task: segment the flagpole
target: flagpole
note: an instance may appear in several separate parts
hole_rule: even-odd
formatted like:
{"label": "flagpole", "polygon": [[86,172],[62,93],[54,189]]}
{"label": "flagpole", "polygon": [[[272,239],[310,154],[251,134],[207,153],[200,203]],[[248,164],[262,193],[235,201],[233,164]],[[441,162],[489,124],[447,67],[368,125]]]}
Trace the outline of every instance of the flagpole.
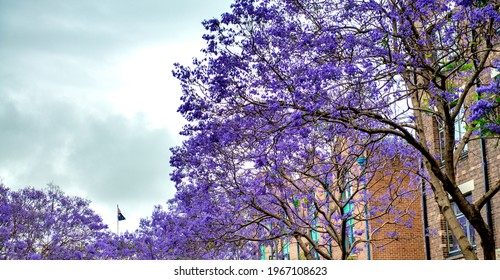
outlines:
{"label": "flagpole", "polygon": [[117,203],[117,234],[119,237],[119,222],[126,219],[122,214],[119,208],[119,206]]}

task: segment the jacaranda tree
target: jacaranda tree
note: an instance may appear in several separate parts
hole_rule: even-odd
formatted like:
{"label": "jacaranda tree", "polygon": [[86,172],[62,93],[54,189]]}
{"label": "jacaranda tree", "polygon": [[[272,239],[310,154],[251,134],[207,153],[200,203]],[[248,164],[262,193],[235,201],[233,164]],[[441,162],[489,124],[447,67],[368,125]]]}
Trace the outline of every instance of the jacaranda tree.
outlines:
{"label": "jacaranda tree", "polygon": [[[179,189],[189,199],[201,203],[204,197],[211,197],[231,209],[221,221],[229,222],[227,215],[238,214],[242,221],[257,217],[271,206],[272,211],[261,218],[253,219],[244,236],[260,233],[264,220],[274,219],[266,225],[284,224],[278,214],[296,193],[290,192],[284,202],[277,189],[293,186],[298,177],[293,172],[311,178],[295,189],[307,190],[313,181],[320,189],[329,180],[326,175],[335,168],[320,169],[327,142],[316,148],[314,140],[324,136],[333,145],[359,146],[370,154],[377,150],[375,143],[384,143],[387,149],[403,158],[412,156],[421,160],[425,170],[419,174],[429,182],[437,202],[466,259],[477,259],[477,255],[465,235],[450,206],[450,196],[480,236],[485,259],[495,259],[493,232],[480,214],[481,209],[500,189],[500,181],[495,183],[485,194],[469,203],[457,185],[457,168],[460,156],[467,143],[481,137],[498,137],[499,128],[498,107],[498,83],[490,76],[497,63],[495,59],[498,53],[499,1],[360,0],[356,1],[236,0],[231,12],[205,22],[207,46],[204,57],[193,61],[193,67],[177,65],[174,75],[181,81],[183,88],[183,103],[179,110],[190,123],[182,132],[189,138],[182,147],[174,149],[173,164],[177,169],[172,176]],[[432,140],[425,130],[434,120],[441,127],[440,151],[433,149]],[[271,236],[301,232],[293,225],[271,231]],[[226,229],[238,236],[246,223],[238,222]],[[465,134],[459,133],[455,123],[462,121],[466,124]],[[309,153],[308,163],[304,165],[297,157],[302,153]],[[306,238],[316,252],[322,254],[321,246]],[[364,156],[360,151],[350,151],[347,155]],[[412,146],[403,149],[393,143]],[[274,196],[273,200],[255,194]],[[383,158],[375,158],[367,162],[376,162]],[[310,193],[307,202],[314,201]],[[309,225],[309,231],[318,227]]]}
{"label": "jacaranda tree", "polygon": [[[362,140],[353,134],[343,133],[335,136],[325,131],[326,127],[310,125],[306,134],[297,133],[297,128],[285,128],[276,134],[274,123],[268,125],[266,132],[247,128],[242,129],[240,120],[232,122],[233,116],[227,115],[215,131],[206,129],[187,140],[182,147],[175,149],[171,164],[177,168],[173,174],[178,190],[176,201],[204,232],[198,239],[229,244],[254,242],[264,246],[273,246],[274,257],[278,258],[290,250],[290,242],[297,243],[305,258],[346,259],[364,249],[369,242],[372,247],[378,248],[399,237],[396,230],[381,233],[387,225],[411,227],[415,212],[410,208],[418,188],[413,180],[412,170],[418,170],[417,161],[394,152],[395,147],[409,149],[407,145],[387,140],[369,138]],[[248,124],[261,122],[257,116],[253,116]],[[230,139],[224,131],[234,134]],[[214,229],[207,236],[207,228]]]}
{"label": "jacaranda tree", "polygon": [[108,231],[100,216],[94,213],[89,207],[89,201],[78,197],[68,196],[53,185],[43,191],[28,187],[14,192],[0,183],[0,259],[102,259],[102,252],[106,250],[106,242],[111,236]]}
{"label": "jacaranda tree", "polygon": [[[313,253],[325,258],[333,258],[332,247],[340,250],[340,258],[344,258],[363,249],[368,241],[376,247],[375,233],[381,228],[356,230],[356,241],[348,242],[349,232],[366,222],[391,214],[394,220],[390,223],[411,226],[411,217],[415,214],[409,209],[398,209],[395,205],[413,200],[414,184],[403,185],[403,178],[410,177],[409,170],[418,170],[414,157],[395,153],[396,149],[409,150],[408,146],[394,139],[387,138],[383,141],[383,134],[371,135],[346,129],[345,125],[325,122],[299,112],[280,107],[279,101],[271,106],[259,102],[251,103],[240,92],[253,91],[252,87],[246,88],[244,83],[237,80],[248,76],[234,76],[230,73],[213,74],[209,71],[238,71],[227,67],[218,68],[221,57],[215,54],[215,61],[207,66],[200,61],[195,61],[198,67],[192,70],[180,66],[175,74],[183,83],[185,93],[183,106],[179,110],[192,122],[182,132],[190,138],[180,147],[173,149],[172,165],[177,168],[172,175],[178,189],[176,201],[186,212],[189,217],[198,218],[202,227],[219,226],[205,239],[223,242],[235,242],[254,241],[273,245],[277,239],[296,240],[307,258],[313,258]],[[394,177],[381,188],[367,193],[365,185],[375,185],[381,174]],[[223,101],[217,94],[217,90],[235,91]],[[361,173],[357,162],[361,158],[367,159],[366,169]],[[381,244],[397,236],[393,233],[378,240]],[[359,210],[368,204],[373,204],[369,212]]]}
{"label": "jacaranda tree", "polygon": [[156,259],[197,259],[254,258],[255,246],[241,243],[239,247],[229,243],[208,242],[198,236],[208,236],[212,227],[205,227],[200,220],[201,216],[189,218],[170,204],[167,212],[157,205],[150,218],[142,219],[138,229],[134,232],[126,232],[119,235],[110,231],[99,216],[89,206],[91,201],[75,196],[69,196],[63,193],[60,188],[52,184],[42,190],[28,187],[13,191],[0,183],[0,259],[7,260],[33,259],[50,260],[68,260],[72,259],[97,260],[133,260]]}
{"label": "jacaranda tree", "polygon": [[136,256],[137,259],[155,259],[174,260],[179,259],[183,260],[196,259],[206,260],[213,259],[250,259],[255,258],[255,245],[247,243],[238,244],[227,242],[223,242],[212,237],[214,234],[212,233],[214,225],[204,222],[206,218],[203,212],[193,216],[181,210],[175,205],[168,203],[168,207],[165,211],[161,206],[155,206],[152,216],[141,220],[139,228],[136,232],[136,242],[139,246]]}

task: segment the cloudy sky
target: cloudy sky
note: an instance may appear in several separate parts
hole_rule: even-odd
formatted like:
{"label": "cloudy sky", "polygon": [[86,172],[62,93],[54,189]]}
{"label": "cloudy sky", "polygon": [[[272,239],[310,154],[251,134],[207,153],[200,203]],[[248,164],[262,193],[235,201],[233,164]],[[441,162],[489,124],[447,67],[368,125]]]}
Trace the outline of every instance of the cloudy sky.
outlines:
{"label": "cloudy sky", "polygon": [[128,220],[120,222],[120,231],[136,229],[140,218],[149,216],[155,204],[163,204],[174,195],[175,189],[169,178],[169,148],[183,141],[178,134],[182,126],[183,119],[176,111],[180,103],[180,86],[171,74],[174,62],[189,63],[194,56],[199,56],[204,43],[201,37],[205,31],[201,23],[205,19],[213,18],[228,10],[232,0],[43,0],[0,0],[0,178],[7,187],[14,189],[30,186],[42,188],[52,181],[68,194],[82,196],[92,201],[91,207],[99,213],[112,230],[116,230],[116,204]]}

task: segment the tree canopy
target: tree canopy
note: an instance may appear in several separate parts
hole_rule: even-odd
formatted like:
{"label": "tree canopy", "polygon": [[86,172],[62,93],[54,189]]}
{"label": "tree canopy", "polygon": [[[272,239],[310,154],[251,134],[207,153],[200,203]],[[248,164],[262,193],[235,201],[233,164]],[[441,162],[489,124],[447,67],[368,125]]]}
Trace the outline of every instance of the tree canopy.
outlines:
{"label": "tree canopy", "polygon": [[99,259],[105,246],[102,246],[110,236],[106,226],[102,221],[101,217],[89,208],[90,201],[74,196],[67,196],[57,187],[52,185],[44,190],[38,190],[31,187],[24,188],[14,192],[0,183],[0,259]]}
{"label": "tree canopy", "polygon": [[[457,186],[456,172],[460,155],[467,143],[482,136],[498,137],[498,84],[491,76],[497,62],[499,17],[497,1],[372,1],[306,1],[236,0],[229,13],[205,22],[207,46],[202,57],[194,59],[192,66],[178,65],[174,73],[183,86],[183,103],[179,110],[190,123],[181,133],[188,137],[182,147],[173,149],[172,164],[178,169],[172,174],[180,193],[180,202],[188,204],[196,198],[198,208],[208,202],[207,213],[223,207],[236,219],[256,209],[265,214],[263,219],[251,220],[258,224],[267,219],[276,219],[276,224],[286,214],[286,221],[292,221],[290,213],[277,214],[278,209],[290,207],[278,202],[285,190],[288,197],[304,192],[314,184],[323,188],[337,156],[351,158],[346,165],[367,153],[374,155],[380,146],[384,146],[385,154],[397,155],[404,164],[408,156],[421,162],[425,169],[420,171],[414,161],[412,170],[430,184],[439,205],[466,258],[477,258],[450,207],[450,196],[480,235],[486,259],[494,258],[494,242],[492,232],[480,214],[481,207],[500,189],[498,182],[482,197],[471,203],[467,201]],[[434,121],[440,124],[442,149],[437,152],[432,145],[432,139],[424,130]],[[379,165],[387,159],[376,156],[366,162]],[[459,133],[455,123],[462,121],[467,125],[464,133]],[[310,181],[298,185],[296,174],[308,177]],[[343,153],[328,148],[350,147]],[[275,228],[268,236],[285,234]],[[236,233],[244,223],[240,223],[231,232]],[[253,235],[260,231],[255,228],[248,227]],[[295,226],[288,226],[291,232],[299,232]],[[321,253],[321,246],[313,247],[316,252]],[[332,182],[342,181],[340,177],[333,177]],[[309,190],[308,202],[314,201]]]}

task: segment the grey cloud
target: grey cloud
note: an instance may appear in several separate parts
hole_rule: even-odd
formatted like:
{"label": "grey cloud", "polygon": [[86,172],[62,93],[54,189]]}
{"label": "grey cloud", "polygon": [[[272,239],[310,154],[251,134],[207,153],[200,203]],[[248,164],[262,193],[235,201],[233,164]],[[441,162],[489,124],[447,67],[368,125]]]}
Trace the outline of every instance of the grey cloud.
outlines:
{"label": "grey cloud", "polygon": [[42,186],[49,182],[53,182],[65,189],[83,189],[91,200],[100,201],[118,200],[132,203],[136,200],[146,204],[152,197],[155,202],[163,196],[165,202],[173,193],[173,187],[169,185],[169,146],[174,145],[167,131],[163,129],[149,129],[146,120],[139,115],[131,120],[119,115],[102,116],[96,117],[80,111],[73,104],[51,100],[37,108],[24,112],[22,103],[16,106],[15,102],[5,96],[0,95],[0,170],[5,169],[11,170],[16,176],[17,187],[22,187],[27,185]]}
{"label": "grey cloud", "polygon": [[143,201],[151,197],[163,197],[168,198],[166,190],[168,185],[169,161],[169,146],[173,144],[165,130],[161,129],[148,129],[145,120],[138,116],[133,121],[128,121],[120,116],[112,116],[102,120],[85,123],[77,134],[73,135],[71,154],[68,159],[69,168],[75,171],[79,181],[89,186],[97,197],[108,199],[119,199],[123,201],[138,200]]}
{"label": "grey cloud", "polygon": [[[113,204],[120,203],[130,223],[133,216],[144,217],[150,214],[154,204],[161,203],[172,197],[175,190],[169,180],[169,146],[178,145],[178,140],[166,129],[154,129],[147,125],[148,119],[139,114],[132,117],[120,116],[109,102],[109,96],[120,92],[119,78],[114,71],[134,51],[158,45],[184,45],[200,39],[204,32],[201,20],[219,16],[220,12],[228,9],[231,0],[175,0],[97,0],[75,1],[53,0],[26,0],[20,1],[0,0],[0,176],[8,187],[19,188],[29,185],[41,187],[52,181],[68,193],[85,193],[85,197],[97,203],[111,222],[115,216]],[[172,51],[172,62],[180,55]],[[173,65],[165,65],[166,70]]]}
{"label": "grey cloud", "polygon": [[[5,46],[31,50],[86,55],[102,58],[111,53],[117,46],[128,48],[141,44],[145,41],[170,41],[188,37],[195,33],[201,36],[203,29],[201,25],[202,19],[218,16],[207,13],[206,7],[200,7],[200,1],[191,0],[177,1],[163,1],[159,0],[141,1],[124,0],[108,1],[66,1],[54,0],[42,1],[0,1],[0,38]],[[228,7],[228,1],[208,1],[205,5],[219,8]]]}

